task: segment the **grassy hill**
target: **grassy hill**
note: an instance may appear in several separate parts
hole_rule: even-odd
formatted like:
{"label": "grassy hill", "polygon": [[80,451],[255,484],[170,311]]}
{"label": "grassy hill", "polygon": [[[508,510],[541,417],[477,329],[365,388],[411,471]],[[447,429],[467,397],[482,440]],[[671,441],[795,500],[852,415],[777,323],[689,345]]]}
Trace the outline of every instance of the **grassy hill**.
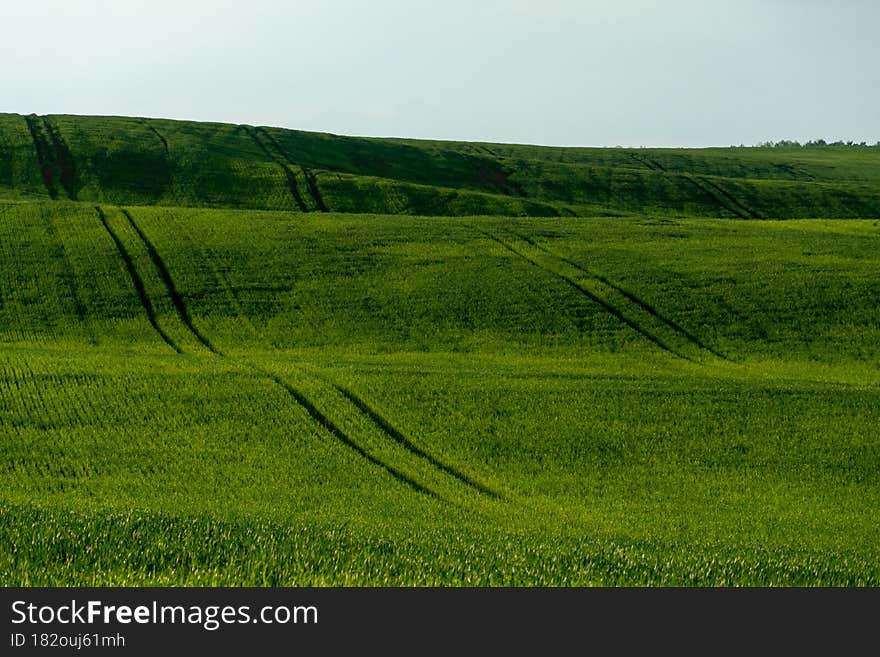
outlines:
{"label": "grassy hill", "polygon": [[880,149],[859,147],[696,149],[569,149],[508,145],[357,138],[270,128],[136,118],[2,115],[0,124],[0,192],[23,197],[45,197],[122,204],[421,215],[590,216],[604,214],[665,214],[749,218],[880,218]]}
{"label": "grassy hill", "polygon": [[880,580],[880,442],[880,220],[876,219],[880,150],[871,148],[662,150],[574,149],[349,138],[281,130],[141,119],[3,115],[0,119],[0,584],[426,585],[876,585]]}

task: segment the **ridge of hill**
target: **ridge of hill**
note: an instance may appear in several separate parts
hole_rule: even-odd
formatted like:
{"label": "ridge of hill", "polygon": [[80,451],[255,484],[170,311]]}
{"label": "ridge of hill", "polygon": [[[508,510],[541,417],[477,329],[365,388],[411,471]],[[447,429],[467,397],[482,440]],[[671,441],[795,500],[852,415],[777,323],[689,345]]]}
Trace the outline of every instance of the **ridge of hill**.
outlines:
{"label": "ridge of hill", "polygon": [[572,148],[342,136],[277,128],[128,117],[0,114],[0,198],[66,199],[101,203],[323,212],[425,215],[570,216],[653,214],[742,218],[880,218],[880,149],[859,147],[662,149]]}

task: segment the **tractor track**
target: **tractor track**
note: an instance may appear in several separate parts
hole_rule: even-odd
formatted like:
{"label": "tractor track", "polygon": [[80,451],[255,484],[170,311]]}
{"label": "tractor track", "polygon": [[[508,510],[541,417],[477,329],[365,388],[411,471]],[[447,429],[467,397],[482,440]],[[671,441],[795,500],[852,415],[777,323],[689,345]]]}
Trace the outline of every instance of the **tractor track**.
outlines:
{"label": "tractor track", "polygon": [[238,317],[242,319],[256,337],[260,332],[245,312],[238,291],[242,289],[249,291],[267,291],[275,293],[286,292],[287,288],[272,287],[268,288],[262,288],[254,286],[235,288],[226,273],[216,266],[214,259],[210,257],[199,242],[192,234],[191,228],[187,222],[182,222],[182,231],[186,238],[194,248],[198,249],[204,262],[209,262],[216,281],[226,292],[228,298]]}
{"label": "tractor track", "polygon": [[166,344],[179,354],[184,352],[165,332],[158,323],[157,316],[142,279],[137,271],[133,259],[118,236],[111,228],[104,212],[98,205],[94,207],[102,224],[114,243],[121,257],[141,303],[153,328]]}
{"label": "tractor track", "polygon": [[185,303],[177,289],[164,262],[150,241],[134,220],[129,211],[123,208],[119,208],[139,238],[143,243],[151,260],[156,268],[167,290],[173,305],[181,321],[198,342],[214,354],[220,355],[220,353],[205,336],[200,333],[193,323]]}
{"label": "tractor track", "polygon": [[283,157],[272,153],[268,146],[261,139],[257,129],[249,126],[238,126],[247,133],[269,159],[281,168],[285,175],[290,193],[300,211],[305,213],[309,210],[299,190],[299,186],[295,175],[288,164]]}
{"label": "tractor track", "polygon": [[29,115],[24,118],[33,141],[43,181],[49,195],[52,200],[56,200],[58,196],[58,190],[57,183],[55,179],[56,174],[52,150],[46,138],[42,133],[41,123],[36,115]]}
{"label": "tractor track", "polygon": [[52,200],[57,200],[60,192],[59,184],[70,200],[76,200],[76,167],[70,150],[56,126],[52,124],[48,117],[32,114],[24,117],[26,123],[34,144],[42,177],[48,193]]}
{"label": "tractor track", "polygon": [[702,183],[723,197],[733,208],[737,208],[736,212],[746,219],[765,219],[762,215],[747,206],[719,185],[713,181],[704,176],[700,176],[699,179]]}
{"label": "tractor track", "polygon": [[[662,350],[675,357],[696,364],[703,364],[700,360],[671,345],[667,340],[626,315],[620,308],[587,288],[572,277],[543,264],[497,236],[482,230],[477,230],[484,236],[531,265],[563,281],[580,295],[599,305],[605,311]],[[586,270],[536,245],[536,249],[578,271],[599,284],[609,288],[629,301],[640,311],[673,329],[677,337],[684,339],[687,346],[698,349],[722,360],[727,360],[724,356],[713,349],[703,346],[701,341],[691,339],[691,334],[683,329],[679,331],[673,327],[678,325],[664,318],[660,313],[649,311],[650,305],[640,301],[635,301],[636,297],[625,292],[617,286],[604,281]]]}
{"label": "tractor track", "polygon": [[[685,178],[693,185],[716,201],[722,208],[742,219],[750,220],[755,219],[763,219],[762,215],[747,206],[719,185],[706,177],[690,173],[684,173]],[[667,172],[666,168],[656,161],[631,151],[630,156],[636,161],[654,171]]]}
{"label": "tractor track", "polygon": [[[177,289],[166,265],[152,243],[127,209],[119,208],[145,248],[164,285],[181,322],[197,341],[210,351],[213,355],[270,380],[279,387],[292,399],[321,427],[342,444],[372,464],[383,469],[394,478],[417,492],[448,503],[454,503],[441,497],[438,493],[417,481],[393,465],[382,460],[369,452],[318,408],[304,393],[277,375],[250,362],[227,355],[215,346],[195,327],[184,300]],[[499,499],[500,495],[422,450],[352,392],[343,387],[331,382],[330,386],[352,404],[355,409],[373,424],[389,439],[432,466],[469,487],[492,498]],[[185,353],[160,328],[142,280],[136,270],[134,262],[117,235],[113,232],[102,210],[96,205],[96,211],[122,256],[152,326],[177,353]]]}
{"label": "tractor track", "polygon": [[[314,173],[305,166],[298,165],[306,180],[307,187],[312,198],[318,209],[322,212],[330,212],[324,201],[317,184],[317,179]],[[268,142],[272,145],[288,167],[294,167],[298,166],[288,155],[285,150],[275,137],[264,128],[260,127],[253,130],[260,132]]]}
{"label": "tractor track", "polygon": [[698,363],[694,359],[670,346],[665,341],[626,316],[622,311],[584,287],[572,278],[545,266],[491,233],[480,231],[487,238],[497,243],[505,249],[535,267],[560,279],[582,296],[597,304],[610,314],[662,350],[678,358],[691,362]]}
{"label": "tractor track", "polygon": [[320,211],[325,213],[330,211],[329,210],[324,201],[317,183],[317,176],[310,170],[302,166],[302,170],[305,177],[308,189],[315,203]]}
{"label": "tractor track", "polygon": [[346,398],[385,432],[389,436],[408,451],[429,463],[436,468],[457,479],[464,484],[479,492],[500,500],[500,495],[479,482],[475,481],[455,468],[441,461],[432,455],[426,452],[412,442],[392,425],[386,419],[350,390],[337,384],[332,384],[335,389]]}
{"label": "tractor track", "polygon": [[284,390],[308,413],[311,418],[341,442],[371,463],[384,469],[396,479],[417,491],[431,497],[440,499],[436,493],[412,479],[391,465],[384,462],[367,452],[317,408],[311,401],[295,388],[276,375],[264,371],[254,366],[248,365],[269,378]]}
{"label": "tractor track", "polygon": [[666,168],[664,166],[657,162],[648,158],[644,157],[639,154],[630,151],[630,156],[636,161],[651,170],[657,171],[666,172]]}
{"label": "tractor track", "polygon": [[54,153],[59,173],[60,182],[70,200],[77,200],[76,185],[76,180],[77,176],[75,163],[71,151],[61,135],[59,130],[56,126],[52,124],[48,117],[43,116],[42,120],[49,135]]}
{"label": "tractor track", "polygon": [[146,119],[142,119],[141,123],[149,130],[159,139],[163,146],[166,156],[169,154],[169,146],[167,141],[165,137]]}
{"label": "tractor track", "polygon": [[653,306],[620,286],[611,281],[604,276],[583,267],[563,256],[559,255],[534,241],[530,238],[509,229],[505,229],[507,232],[549,255],[567,264],[587,276],[595,279],[614,290],[677,333],[696,348],[703,350],[722,360],[729,360],[726,356],[705,343],[689,331],[673,320],[667,317]]}
{"label": "tractor track", "polygon": [[96,346],[97,340],[88,323],[88,312],[76,284],[77,276],[68,252],[50,214],[46,218],[46,230],[49,237],[56,245],[56,254],[64,263],[65,268],[64,273],[61,277],[68,294],[73,304],[75,314],[81,325],[85,327],[89,337],[89,343]]}
{"label": "tractor track", "polygon": [[685,174],[685,178],[693,185],[711,198],[723,209],[741,219],[748,220],[752,218],[748,213],[730,203],[726,198],[710,187],[698,177],[692,174]]}

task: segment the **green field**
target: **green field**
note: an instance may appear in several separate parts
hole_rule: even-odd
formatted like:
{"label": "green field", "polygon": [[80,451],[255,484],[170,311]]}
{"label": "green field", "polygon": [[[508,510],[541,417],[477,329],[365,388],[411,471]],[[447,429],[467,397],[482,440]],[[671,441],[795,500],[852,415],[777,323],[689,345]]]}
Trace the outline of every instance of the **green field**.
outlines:
{"label": "green field", "polygon": [[275,129],[133,118],[0,115],[0,586],[37,585],[565,585],[880,585],[880,148],[580,149],[356,138]]}

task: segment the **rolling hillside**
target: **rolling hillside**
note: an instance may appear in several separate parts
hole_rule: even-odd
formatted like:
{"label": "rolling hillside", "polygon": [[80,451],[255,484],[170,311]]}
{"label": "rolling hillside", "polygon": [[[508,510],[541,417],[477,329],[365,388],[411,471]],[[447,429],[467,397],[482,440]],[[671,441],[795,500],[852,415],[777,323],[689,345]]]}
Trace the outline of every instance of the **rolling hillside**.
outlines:
{"label": "rolling hillside", "polygon": [[606,214],[664,214],[746,218],[880,218],[880,149],[853,147],[771,149],[743,148],[689,150],[554,148],[508,145],[358,138],[261,127],[136,118],[16,115],[0,114],[0,194],[25,198],[50,198],[119,204],[285,210],[294,211],[425,215],[592,216]]}
{"label": "rolling hillside", "polygon": [[350,138],[276,129],[126,118],[1,115],[0,120],[0,585],[100,585],[877,585],[880,581],[880,441],[880,148],[663,150],[583,149]]}

